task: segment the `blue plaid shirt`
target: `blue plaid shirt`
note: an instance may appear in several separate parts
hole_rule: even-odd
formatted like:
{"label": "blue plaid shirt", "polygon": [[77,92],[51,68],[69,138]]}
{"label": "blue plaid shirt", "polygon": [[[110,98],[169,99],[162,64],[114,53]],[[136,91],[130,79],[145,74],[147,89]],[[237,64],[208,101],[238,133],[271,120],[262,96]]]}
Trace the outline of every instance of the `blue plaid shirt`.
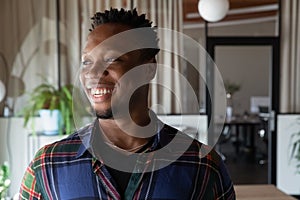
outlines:
{"label": "blue plaid shirt", "polygon": [[[218,154],[213,150],[203,157],[200,149],[206,148],[202,144],[194,140],[187,150],[175,161],[163,168],[149,172],[137,172],[131,174],[125,193],[120,195],[116,182],[109,172],[103,160],[95,158],[90,152],[87,145],[83,145],[81,134],[89,136],[94,132],[95,124],[91,124],[65,139],[46,146],[39,150],[27,169],[24,176],[20,190],[20,199],[60,199],[58,200],[82,199],[86,200],[93,199],[176,199],[184,200],[197,199],[235,199],[235,194],[232,181],[229,176],[222,160]],[[186,136],[170,126],[165,125],[154,137],[151,144],[146,153],[152,152],[166,145],[171,141],[175,134],[180,134],[181,142],[186,142]],[[150,160],[147,165],[150,165],[158,161]]]}

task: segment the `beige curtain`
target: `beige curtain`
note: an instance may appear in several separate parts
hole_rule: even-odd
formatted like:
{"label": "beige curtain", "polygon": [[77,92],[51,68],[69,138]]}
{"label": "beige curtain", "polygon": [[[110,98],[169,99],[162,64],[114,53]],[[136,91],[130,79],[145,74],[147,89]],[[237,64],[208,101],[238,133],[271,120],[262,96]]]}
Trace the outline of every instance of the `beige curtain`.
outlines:
{"label": "beige curtain", "polygon": [[[0,80],[6,84],[7,97],[0,104],[0,116],[4,115],[4,104],[7,104],[13,111],[13,115],[17,115],[28,98],[24,91],[28,92],[43,81],[42,76],[46,78],[48,82],[57,85],[58,79],[58,72],[57,33],[56,10],[56,0],[40,0],[36,1],[32,0],[2,0],[0,10],[0,23],[1,27],[0,48],[0,53],[1,57],[0,64]],[[61,84],[73,83],[76,78],[76,74],[80,65],[82,47],[86,39],[90,25],[90,17],[97,11],[102,11],[111,7],[128,8],[130,0],[67,0],[59,1],[60,9],[60,32]]]}
{"label": "beige curtain", "polygon": [[17,114],[24,104],[26,100],[26,95],[24,95],[24,90],[29,91],[30,90],[42,81],[41,75],[49,78],[49,82],[56,83],[57,79],[57,55],[56,51],[55,16],[55,1],[50,1],[42,0],[38,1],[26,0],[2,0],[0,10],[0,23],[1,27],[0,50],[8,66],[0,65],[1,74],[7,79],[6,84],[7,95],[0,108],[0,116],[3,115],[3,106],[4,102],[11,108],[13,112],[12,114]]}
{"label": "beige curtain", "polygon": [[282,18],[281,47],[281,80],[280,97],[281,95],[280,104],[280,112],[284,113],[285,112],[300,112],[300,1],[296,0],[283,0],[282,3],[282,8],[281,10],[282,14]]}
{"label": "beige curtain", "polygon": [[[164,73],[157,73],[154,82],[161,84],[151,84],[151,100],[152,109],[158,113],[181,113],[185,112],[185,105],[182,93],[182,86],[179,77],[176,73],[182,74],[183,68],[183,62],[180,57],[173,54],[174,52],[179,53],[183,51],[183,46],[182,41],[172,33],[163,31],[159,33],[159,43],[161,50],[158,56],[158,61],[159,67],[172,67],[174,71],[171,74],[168,70]],[[179,32],[182,32],[183,17],[182,16],[182,0],[135,0],[133,7],[137,8],[139,12],[146,13],[147,17],[150,18],[159,29],[164,28]],[[167,48],[172,50],[172,52],[163,51]],[[184,102],[180,102],[181,99]]]}
{"label": "beige curtain", "polygon": [[[56,1],[42,0],[37,1],[29,0],[4,0],[1,2],[0,15],[0,22],[2,29],[2,36],[0,39],[0,51],[4,56],[8,64],[7,75],[0,77],[2,80],[12,75],[16,77],[13,81],[10,91],[29,91],[39,84],[43,81],[39,74],[47,78],[50,83],[57,84],[58,79],[57,60],[58,56],[57,52]],[[132,6],[138,8],[139,13],[146,13],[158,28],[167,28],[171,30],[182,32],[182,0],[82,0],[65,0],[59,1],[60,7],[60,40],[61,78],[62,84],[72,83],[77,79],[76,75],[80,65],[81,50],[85,42],[91,22],[90,17],[97,11],[102,11],[111,7],[130,9]],[[182,89],[179,81],[179,77],[172,73],[165,73],[155,76],[162,86],[154,85],[151,90],[151,99],[152,105],[162,105],[165,113],[182,113],[182,104],[175,100],[182,97],[181,93]],[[180,74],[183,69],[182,62],[179,57],[170,52],[162,51],[166,46],[171,47],[173,52],[181,52],[183,47],[182,42],[171,34],[163,34],[158,36],[160,37],[160,46],[162,50],[158,57],[158,63],[162,65],[171,67]],[[20,94],[13,94],[14,96],[5,98],[7,103],[13,108],[16,114],[22,107],[28,96]],[[3,103],[0,102],[0,117],[3,113]],[[0,64],[2,75],[4,74],[4,66]],[[23,90],[21,82],[24,86]]]}

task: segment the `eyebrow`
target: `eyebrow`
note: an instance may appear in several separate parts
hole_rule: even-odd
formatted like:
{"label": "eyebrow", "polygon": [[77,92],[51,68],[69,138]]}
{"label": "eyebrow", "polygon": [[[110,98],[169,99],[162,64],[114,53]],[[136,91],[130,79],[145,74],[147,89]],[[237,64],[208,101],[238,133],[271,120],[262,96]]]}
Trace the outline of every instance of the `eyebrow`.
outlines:
{"label": "eyebrow", "polygon": [[[106,47],[104,46],[105,49],[103,49],[107,52],[114,51],[119,52],[121,52],[117,50],[117,49],[109,47]],[[93,51],[97,46],[92,49],[93,50],[88,51],[82,50],[81,54],[88,54],[88,53]]]}

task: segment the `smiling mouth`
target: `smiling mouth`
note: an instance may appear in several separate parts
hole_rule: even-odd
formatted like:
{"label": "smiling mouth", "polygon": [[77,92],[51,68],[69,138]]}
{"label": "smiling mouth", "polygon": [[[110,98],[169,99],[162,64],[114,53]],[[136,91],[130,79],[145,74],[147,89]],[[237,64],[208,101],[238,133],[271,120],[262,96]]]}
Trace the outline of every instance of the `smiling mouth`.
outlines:
{"label": "smiling mouth", "polygon": [[107,94],[111,94],[113,92],[113,88],[92,88],[91,90],[91,94],[94,96],[99,96],[99,97]]}
{"label": "smiling mouth", "polygon": [[113,92],[114,88],[106,88],[100,87],[102,88],[91,88],[90,92],[93,97],[97,98],[102,97],[106,95],[111,95]]}

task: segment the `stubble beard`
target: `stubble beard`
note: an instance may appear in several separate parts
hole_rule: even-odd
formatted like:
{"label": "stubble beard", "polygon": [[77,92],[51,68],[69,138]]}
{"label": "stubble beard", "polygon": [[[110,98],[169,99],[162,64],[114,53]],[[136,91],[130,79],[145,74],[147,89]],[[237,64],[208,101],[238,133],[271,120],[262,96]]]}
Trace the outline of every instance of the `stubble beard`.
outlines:
{"label": "stubble beard", "polygon": [[[120,99],[118,102],[114,102],[114,107],[111,106],[111,107],[104,110],[97,110],[94,108],[95,109],[96,117],[99,119],[115,119],[115,117],[119,118],[120,116],[124,116],[126,112],[129,108],[125,109],[127,104]],[[113,111],[114,108],[114,113]]]}
{"label": "stubble beard", "polygon": [[113,119],[113,116],[112,109],[108,109],[104,111],[96,111],[96,117],[99,119]]}

